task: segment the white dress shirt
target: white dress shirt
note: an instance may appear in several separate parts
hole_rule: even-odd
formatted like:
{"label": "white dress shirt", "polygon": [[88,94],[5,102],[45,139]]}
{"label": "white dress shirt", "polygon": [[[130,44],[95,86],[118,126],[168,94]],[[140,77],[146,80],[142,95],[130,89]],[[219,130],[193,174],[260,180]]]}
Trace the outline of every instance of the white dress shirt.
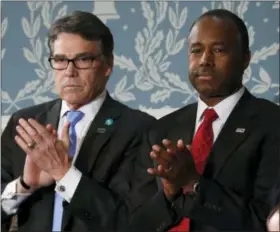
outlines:
{"label": "white dress shirt", "polygon": [[[85,105],[77,110],[84,112],[84,117],[76,124],[75,128],[77,136],[76,149],[72,162],[74,164],[80,149],[82,143],[86,135],[88,130],[91,123],[94,119],[102,105],[106,97],[106,89],[101,94],[90,103]],[[83,174],[73,165],[62,179],[56,183],[55,191],[59,194],[68,202],[70,202],[73,196]],[[19,206],[30,194],[16,194],[16,185],[18,181],[17,179],[8,184],[2,194],[1,199],[1,204],[4,211],[9,215],[15,214],[18,210]],[[62,104],[60,114],[60,118],[57,132],[60,139],[62,135],[62,130],[64,126],[67,121],[66,112],[70,110],[70,109],[65,101],[62,101]],[[60,186],[64,186],[65,191],[61,192],[59,187]]]}
{"label": "white dress shirt", "polygon": [[204,102],[199,98],[198,101],[198,105],[196,118],[195,133],[202,122],[203,120],[203,114],[206,109],[214,109],[218,116],[218,118],[214,121],[212,125],[214,136],[213,143],[214,143],[218,136],[226,121],[234,108],[244,93],[245,89],[243,86],[241,89],[223,100],[213,107],[210,107]]}

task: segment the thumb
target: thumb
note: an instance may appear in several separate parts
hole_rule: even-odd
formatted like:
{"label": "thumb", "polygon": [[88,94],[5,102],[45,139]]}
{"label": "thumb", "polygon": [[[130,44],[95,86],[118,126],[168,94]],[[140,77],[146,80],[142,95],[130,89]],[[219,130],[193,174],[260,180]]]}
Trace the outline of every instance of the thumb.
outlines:
{"label": "thumb", "polygon": [[56,139],[57,137],[57,132],[55,128],[54,130],[54,128],[51,124],[47,124],[46,128],[48,132],[50,132]]}
{"label": "thumb", "polygon": [[62,135],[61,140],[65,148],[65,149],[69,150],[70,146],[70,142],[69,133],[70,122],[66,122],[62,130]]}
{"label": "thumb", "polygon": [[[62,140],[58,140],[57,147],[56,147],[60,155],[61,154],[67,156],[67,157],[69,161],[69,163],[71,163],[73,158],[73,156],[72,158],[69,154],[68,156],[68,150],[70,150],[66,147],[65,146],[63,141]],[[65,150],[68,149],[67,151]]]}
{"label": "thumb", "polygon": [[54,128],[52,131],[52,135],[57,138],[58,137],[57,132]]}
{"label": "thumb", "polygon": [[28,154],[26,154],[25,165],[30,165],[34,164],[31,158]]}
{"label": "thumb", "polygon": [[27,169],[30,173],[30,171],[34,173],[35,172],[39,170],[38,166],[34,163],[31,157],[27,154],[26,155],[26,156],[24,168],[24,173],[26,170]]}

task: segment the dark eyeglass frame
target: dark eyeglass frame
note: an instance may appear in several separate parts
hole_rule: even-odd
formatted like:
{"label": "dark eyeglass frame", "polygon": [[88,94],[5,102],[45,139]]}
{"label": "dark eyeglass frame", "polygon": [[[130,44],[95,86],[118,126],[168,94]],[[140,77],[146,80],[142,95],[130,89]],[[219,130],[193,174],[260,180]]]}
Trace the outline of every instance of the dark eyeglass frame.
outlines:
{"label": "dark eyeglass frame", "polygon": [[[90,55],[86,56],[78,57],[72,59],[64,58],[63,59],[68,62],[65,68],[57,69],[59,68],[54,68],[52,64],[52,60],[56,59],[58,57],[52,57],[54,56],[49,57],[48,60],[52,69],[57,70],[65,70],[67,69],[70,62],[72,62],[75,68],[78,69],[87,69],[92,68],[95,60],[101,56],[103,57],[103,54],[100,54],[96,55]],[[75,61],[79,59],[83,59],[81,58],[87,58],[92,60],[92,64],[91,67],[81,68],[76,66],[76,65]]]}

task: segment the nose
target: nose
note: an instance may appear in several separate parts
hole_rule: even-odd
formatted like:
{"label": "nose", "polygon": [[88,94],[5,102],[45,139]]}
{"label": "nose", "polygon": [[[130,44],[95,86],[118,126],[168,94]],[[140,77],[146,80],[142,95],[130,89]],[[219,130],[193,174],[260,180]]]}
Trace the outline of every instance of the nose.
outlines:
{"label": "nose", "polygon": [[208,51],[206,49],[201,57],[200,62],[200,66],[209,67],[213,67],[215,62],[214,61],[214,56],[212,51]]}
{"label": "nose", "polygon": [[69,77],[74,77],[76,76],[78,71],[77,70],[74,65],[73,62],[69,62],[67,68],[65,70],[65,75]]}

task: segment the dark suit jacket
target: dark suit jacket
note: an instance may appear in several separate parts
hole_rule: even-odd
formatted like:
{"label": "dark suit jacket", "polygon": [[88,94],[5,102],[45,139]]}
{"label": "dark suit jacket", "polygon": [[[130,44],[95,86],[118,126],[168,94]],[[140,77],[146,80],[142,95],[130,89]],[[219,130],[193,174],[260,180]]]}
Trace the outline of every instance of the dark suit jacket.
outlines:
{"label": "dark suit jacket", "polygon": [[[154,118],[145,113],[131,109],[124,105],[114,100],[108,95],[96,117],[92,123],[84,140],[78,155],[75,165],[83,174],[82,178],[70,203],[64,202],[63,230],[86,231],[90,230],[99,231],[104,231],[104,228],[114,228],[116,223],[125,220],[116,214],[120,200],[125,201],[126,195],[131,190],[128,182],[123,180],[129,178],[131,174],[130,165],[125,166],[124,163],[131,158],[127,155],[139,144],[142,133],[150,123],[154,121]],[[7,184],[22,174],[26,155],[14,141],[15,132],[15,127],[20,117],[27,118],[36,118],[40,123],[45,125],[50,122],[57,129],[61,105],[61,100],[55,100],[50,102],[20,110],[13,115],[9,121],[2,135],[1,170],[2,192]],[[40,189],[27,199],[20,207],[18,214],[18,222],[20,231],[51,231],[52,224],[54,195],[54,185],[52,186]],[[112,118],[115,122],[110,126],[106,126],[104,123],[107,118]],[[2,223],[5,223],[10,218],[2,211]]]}
{"label": "dark suit jacket", "polygon": [[[279,197],[280,173],[280,110],[278,106],[266,100],[254,98],[247,90],[230,115],[215,143],[209,156],[202,176],[199,181],[199,189],[196,195],[192,193],[185,195],[181,194],[171,203],[166,200],[162,191],[161,181],[146,174],[146,168],[154,166],[148,155],[139,156],[135,169],[138,176],[134,186],[135,192],[133,193],[135,210],[131,221],[132,227],[131,231],[164,231],[176,224],[184,216],[191,218],[191,230],[212,231],[226,231],[230,230],[241,231],[256,231],[265,229],[265,222],[270,211],[276,203],[277,194]],[[197,104],[191,104],[157,121],[146,136],[146,145],[142,150],[149,150],[153,144],[161,144],[162,139],[167,138],[175,142],[182,138],[186,144],[191,144],[195,124]],[[243,128],[245,132],[238,132],[237,128]],[[150,201],[146,200],[149,195]]]}

